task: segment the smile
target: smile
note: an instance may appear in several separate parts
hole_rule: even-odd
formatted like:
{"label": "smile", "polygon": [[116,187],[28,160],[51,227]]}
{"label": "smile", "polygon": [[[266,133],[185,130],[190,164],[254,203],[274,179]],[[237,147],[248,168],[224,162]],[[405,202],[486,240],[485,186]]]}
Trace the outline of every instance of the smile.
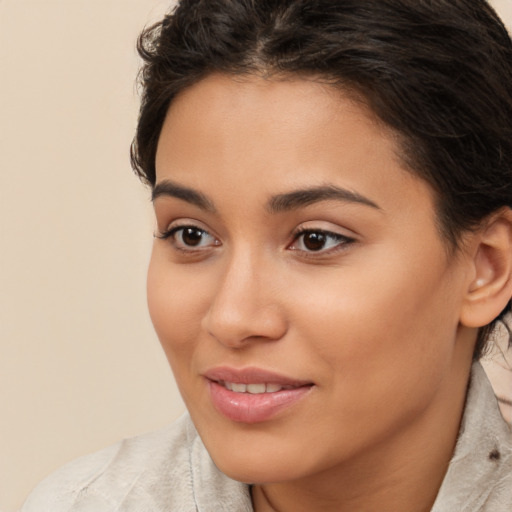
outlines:
{"label": "smile", "polygon": [[204,375],[212,404],[216,411],[229,420],[240,423],[253,424],[270,420],[276,416],[283,414],[309,394],[315,386],[312,382],[298,380],[256,368],[236,369],[223,367],[209,370]]}

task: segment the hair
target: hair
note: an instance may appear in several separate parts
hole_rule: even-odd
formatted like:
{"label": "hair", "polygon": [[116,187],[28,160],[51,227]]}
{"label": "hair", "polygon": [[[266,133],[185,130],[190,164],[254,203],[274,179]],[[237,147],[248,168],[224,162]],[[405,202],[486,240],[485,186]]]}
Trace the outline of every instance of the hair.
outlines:
{"label": "hair", "polygon": [[[435,192],[437,221],[443,238],[451,249],[459,247],[463,233],[476,228],[491,214],[504,207],[512,207],[512,42],[506,29],[496,13],[485,0],[183,0],[160,22],[144,30],[138,39],[138,51],[143,60],[140,76],[142,99],[137,130],[131,149],[132,166],[142,181],[155,186],[155,158],[159,137],[169,106],[177,94],[212,73],[236,75],[260,75],[275,79],[292,75],[313,76],[360,97],[382,123],[398,135],[402,159],[409,170],[427,182]],[[489,325],[480,329],[474,357],[480,357],[485,342],[496,325],[511,308],[510,300],[504,311]]]}

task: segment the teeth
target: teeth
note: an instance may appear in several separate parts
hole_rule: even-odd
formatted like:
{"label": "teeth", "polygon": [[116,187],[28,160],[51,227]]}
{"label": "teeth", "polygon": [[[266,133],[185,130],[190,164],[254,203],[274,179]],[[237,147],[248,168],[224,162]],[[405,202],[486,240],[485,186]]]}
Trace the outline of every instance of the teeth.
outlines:
{"label": "teeth", "polygon": [[227,382],[221,383],[229,390],[234,392],[241,393],[259,394],[268,393],[272,393],[277,392],[283,389],[289,389],[291,386],[282,386],[275,384],[256,383],[252,384],[248,384]]}
{"label": "teeth", "polygon": [[266,391],[266,385],[264,384],[248,384],[247,387],[247,392],[253,394],[258,394],[265,393]]}

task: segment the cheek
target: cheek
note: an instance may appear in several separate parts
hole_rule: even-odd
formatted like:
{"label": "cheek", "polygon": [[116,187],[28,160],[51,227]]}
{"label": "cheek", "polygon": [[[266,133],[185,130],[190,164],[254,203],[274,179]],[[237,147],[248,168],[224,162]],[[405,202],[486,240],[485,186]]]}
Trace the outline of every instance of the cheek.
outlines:
{"label": "cheek", "polygon": [[[363,432],[369,436],[382,436],[392,432],[397,426],[418,417],[428,407],[447,372],[455,339],[456,322],[453,320],[455,305],[446,303],[447,290],[438,271],[437,287],[431,283],[432,276],[420,278],[411,270],[387,279],[368,268],[364,274],[358,275],[354,271],[337,285],[333,285],[333,280],[317,281],[308,294],[303,294],[302,313],[295,309],[295,318],[301,318],[300,338],[311,367],[322,370],[315,373],[322,389],[328,391],[330,397],[322,406],[321,418],[342,436],[359,438],[354,433]],[[376,422],[368,426],[369,410]]]}
{"label": "cheek", "polygon": [[196,282],[184,271],[180,267],[170,264],[161,251],[155,248],[152,255],[148,271],[147,286],[148,305],[150,316],[156,332],[170,362],[173,367],[176,359],[190,352],[194,347],[200,327],[200,320],[205,304],[204,294],[198,291]]}
{"label": "cheek", "polygon": [[339,270],[336,281],[327,275],[310,286],[308,294],[302,294],[301,308],[305,315],[296,310],[295,318],[303,318],[302,329],[305,343],[315,344],[313,354],[329,365],[335,379],[346,379],[346,384],[354,383],[354,391],[360,386],[376,388],[378,397],[383,382],[396,382],[399,374],[405,382],[415,381],[422,372],[431,376],[442,369],[448,362],[456,335],[458,309],[456,280],[448,271],[442,258],[429,258],[428,262],[417,255],[409,253],[409,259],[394,253],[376,259],[371,257],[372,264],[366,265],[362,259],[356,265]]}
{"label": "cheek", "polygon": [[189,409],[196,399],[197,395],[196,386],[191,368],[197,355],[200,342],[201,321],[204,310],[208,303],[205,292],[197,289],[202,280],[195,279],[180,266],[172,265],[161,251],[154,250],[151,259],[148,271],[147,286],[148,308],[153,325],[175,378],[183,399]]}

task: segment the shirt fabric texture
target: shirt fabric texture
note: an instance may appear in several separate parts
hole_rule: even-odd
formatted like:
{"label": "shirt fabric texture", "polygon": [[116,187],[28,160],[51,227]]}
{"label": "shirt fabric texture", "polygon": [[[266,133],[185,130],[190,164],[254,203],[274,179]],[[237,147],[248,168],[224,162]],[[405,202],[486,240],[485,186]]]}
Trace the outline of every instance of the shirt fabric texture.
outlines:
{"label": "shirt fabric texture", "polygon": [[[66,465],[42,482],[29,497],[19,512],[252,512],[249,486],[229,478],[216,468],[187,414],[171,425],[159,431],[124,440],[97,453],[83,457]],[[501,415],[490,384],[480,364],[474,363],[463,419],[454,454],[431,512],[512,512],[512,433]]]}

